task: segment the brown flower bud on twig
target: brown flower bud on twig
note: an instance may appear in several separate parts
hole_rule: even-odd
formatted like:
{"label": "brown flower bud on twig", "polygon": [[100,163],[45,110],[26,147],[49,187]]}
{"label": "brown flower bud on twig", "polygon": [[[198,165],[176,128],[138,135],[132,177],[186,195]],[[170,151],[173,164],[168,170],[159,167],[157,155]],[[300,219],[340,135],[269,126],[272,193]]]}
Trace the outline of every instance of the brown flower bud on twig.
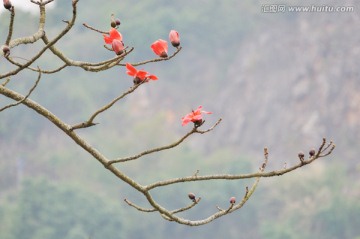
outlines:
{"label": "brown flower bud on twig", "polygon": [[4,47],[3,45],[2,51],[3,49],[4,56],[7,57],[10,55],[10,49],[6,44]]}
{"label": "brown flower bud on twig", "polygon": [[316,152],[314,148],[312,148],[309,152],[310,157],[314,156]]}
{"label": "brown flower bud on twig", "polygon": [[299,158],[301,162],[304,162],[304,156],[305,156],[303,152],[299,152],[298,155]]}
{"label": "brown flower bud on twig", "polygon": [[11,4],[10,0],[3,0],[3,4],[5,8],[5,9],[10,10],[12,8],[12,4]]}
{"label": "brown flower bud on twig", "polygon": [[235,197],[231,197],[230,199],[230,203],[233,204],[237,203],[236,202],[236,198]]}
{"label": "brown flower bud on twig", "polygon": [[196,201],[196,197],[194,193],[189,193],[188,195],[189,199],[195,202]]}

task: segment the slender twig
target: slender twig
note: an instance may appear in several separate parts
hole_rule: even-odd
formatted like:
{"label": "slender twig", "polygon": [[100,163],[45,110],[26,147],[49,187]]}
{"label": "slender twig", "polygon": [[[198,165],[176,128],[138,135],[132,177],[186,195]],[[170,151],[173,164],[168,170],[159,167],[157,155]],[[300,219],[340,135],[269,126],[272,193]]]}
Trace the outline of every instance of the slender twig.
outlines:
{"label": "slender twig", "polygon": [[[156,212],[157,210],[153,208],[144,208],[140,206],[139,206],[132,202],[127,199],[124,199],[124,200],[129,206],[133,207],[139,211],[144,212]],[[171,214],[174,214],[186,211],[192,208],[197,205],[201,198],[198,198],[198,199],[194,201],[189,205],[185,207],[170,211]],[[168,219],[170,218],[166,217],[167,220],[170,220]]]}
{"label": "slender twig", "polygon": [[158,152],[176,147],[192,134],[197,133],[203,134],[212,130],[220,123],[222,119],[219,119],[212,127],[204,131],[198,130],[198,128],[195,128],[195,127],[178,140],[175,142],[165,146],[159,147],[144,151],[136,155],[124,158],[120,158],[113,160],[109,161],[109,164],[111,164],[129,161],[134,160],[146,155],[156,152]]}
{"label": "slender twig", "polygon": [[95,31],[99,33],[105,34],[109,34],[108,30],[106,33],[106,31],[102,31],[88,25],[89,24],[83,23],[83,26],[91,30]]}
{"label": "slender twig", "polygon": [[189,210],[198,204],[201,199],[201,197],[197,198],[197,199],[192,202],[194,203],[192,203],[186,207],[181,208],[174,210],[171,211],[172,214],[174,214],[182,212]]}
{"label": "slender twig", "polygon": [[[70,31],[74,24],[76,19],[76,10],[77,12],[76,4],[79,0],[73,0],[73,15],[71,20],[63,30],[51,41],[44,47],[32,58],[26,63],[20,67],[3,75],[0,75],[0,79],[3,78],[13,75],[15,75],[22,70],[28,67],[29,66],[41,56],[47,49],[53,45],[60,39],[68,32]],[[40,16],[40,18],[45,18],[45,11],[44,6],[40,5],[41,13],[43,10],[43,15]],[[21,41],[19,40],[21,43],[26,44],[26,38]],[[42,36],[46,36],[44,34],[43,32]],[[11,41],[10,46],[11,44],[14,41]],[[45,23],[45,20],[42,21]]]}
{"label": "slender twig", "polygon": [[139,206],[133,203],[127,199],[124,199],[124,200],[129,206],[133,207],[138,210],[142,212],[156,212],[157,210],[153,208],[151,209],[147,209]]}
{"label": "slender twig", "polygon": [[[192,176],[177,178],[161,181],[156,182],[152,184],[147,185],[146,188],[148,190],[173,184],[181,183],[186,182],[200,181],[215,180],[234,180],[254,178],[261,177],[270,177],[283,175],[311,163],[317,159],[325,156],[329,155],[335,147],[335,145],[333,145],[329,152],[325,154],[315,155],[315,156],[297,164],[291,167],[273,171],[267,172],[259,172],[247,174],[238,174],[240,175],[226,174],[211,175],[201,176],[195,176],[197,177]],[[262,167],[267,165],[265,163]]]}
{"label": "slender twig", "polygon": [[[60,71],[66,67],[69,66],[65,64],[55,69],[51,70],[41,70],[37,68],[29,67],[26,68],[32,71],[39,72],[40,72],[44,74],[52,74]],[[16,61],[15,61],[13,57],[8,57],[7,60],[14,65],[15,65],[21,68],[22,64]]]}
{"label": "slender twig", "polygon": [[9,25],[7,38],[5,44],[5,45],[9,45],[12,37],[13,29],[15,14],[15,7],[13,7],[15,6],[11,7],[10,12],[11,12],[10,17],[10,21]]}
{"label": "slender twig", "polygon": [[4,87],[10,82],[10,78],[7,78],[4,83],[0,84]]}
{"label": "slender twig", "polygon": [[17,103],[10,104],[4,107],[0,108],[0,112],[5,110],[6,109],[16,106],[24,102],[31,94],[35,89],[37,86],[41,78],[41,73],[40,68],[38,68],[39,70],[38,78],[37,79],[32,87],[24,98],[16,102]]}
{"label": "slender twig", "polygon": [[98,110],[85,122],[80,123],[72,126],[71,129],[72,130],[89,127],[95,125],[95,123],[93,122],[96,117],[97,116],[101,113],[109,109],[110,108],[117,102],[123,98],[127,95],[135,91],[139,86],[145,82],[146,81],[143,81],[139,84],[137,84],[131,87],[130,89],[114,99],[109,103],[104,106]]}
{"label": "slender twig", "polygon": [[[142,65],[153,62],[165,61],[169,60],[174,57],[179,53],[182,48],[183,47],[179,47],[171,56],[163,58],[157,58],[141,62],[135,63],[130,63],[134,66],[137,66]],[[127,64],[120,64],[118,65],[124,66]]]}

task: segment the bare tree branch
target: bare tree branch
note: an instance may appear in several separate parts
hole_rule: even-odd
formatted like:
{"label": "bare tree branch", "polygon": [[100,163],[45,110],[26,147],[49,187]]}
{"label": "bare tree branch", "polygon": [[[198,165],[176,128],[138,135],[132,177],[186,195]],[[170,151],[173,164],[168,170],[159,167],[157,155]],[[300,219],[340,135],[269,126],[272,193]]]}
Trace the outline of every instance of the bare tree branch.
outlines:
{"label": "bare tree branch", "polygon": [[[62,31],[51,41],[43,48],[32,58],[26,63],[14,70],[7,73],[3,75],[0,75],[0,79],[17,74],[18,73],[29,66],[40,57],[41,57],[44,52],[50,47],[53,45],[67,33],[73,26],[75,22],[76,18],[76,13],[77,7],[76,9],[76,4],[79,0],[74,0],[72,5],[73,7],[73,15],[71,21],[67,24],[66,28]],[[23,44],[31,43],[26,40],[29,38],[22,38],[18,40],[14,40],[10,42],[10,45]],[[44,21],[40,20],[41,23],[45,23],[45,10],[44,6],[40,6],[41,11],[40,18],[44,18]],[[43,36],[44,32],[41,26],[40,25],[38,33],[39,31],[40,33],[40,29],[42,29],[43,34],[40,35]],[[33,37],[35,39],[36,34],[34,34]]]}
{"label": "bare tree branch", "polygon": [[[15,11],[14,7],[9,8],[11,13],[6,43],[2,47],[2,53],[9,63],[17,68],[1,75],[0,79],[7,78],[0,86],[0,94],[17,102],[0,108],[0,112],[11,107],[22,104],[33,110],[51,122],[62,131],[78,145],[118,178],[142,194],[150,205],[149,208],[141,207],[127,199],[123,200],[130,206],[142,212],[158,212],[164,219],[191,226],[197,226],[205,224],[242,208],[256,190],[261,178],[279,176],[293,171],[299,168],[312,163],[319,158],[328,156],[334,151],[335,145],[331,140],[328,144],[325,137],[316,152],[313,148],[309,153],[309,157],[305,158],[305,153],[298,153],[299,162],[290,168],[285,165],[282,169],[266,172],[269,154],[268,149],[264,147],[264,159],[258,170],[252,173],[244,174],[224,174],[200,175],[199,169],[192,175],[179,178],[173,178],[157,181],[144,186],[117,168],[115,164],[138,159],[146,155],[174,148],[182,143],[192,134],[204,134],[211,131],[221,123],[221,118],[209,128],[204,130],[199,128],[204,124],[205,120],[196,121],[193,128],[175,142],[159,147],[148,149],[129,157],[120,157],[112,161],[76,133],[75,129],[86,128],[95,125],[96,117],[108,110],[125,97],[132,93],[146,81],[136,84],[94,112],[87,121],[73,125],[69,125],[40,104],[32,101],[29,97],[39,84],[42,74],[53,74],[69,66],[78,67],[90,72],[104,71],[116,66],[126,66],[121,62],[135,49],[131,47],[121,48],[122,54],[100,62],[87,62],[70,59],[56,46],[57,42],[69,32],[74,25],[77,17],[77,6],[78,0],[72,0],[72,15],[71,20],[63,20],[67,26],[50,41],[44,29],[46,17],[45,5],[55,0],[31,0],[31,2],[38,5],[40,10],[39,25],[37,30],[33,35],[12,40],[15,17]],[[181,183],[196,183],[200,181],[223,180],[241,180],[243,179],[253,179],[252,185],[245,188],[245,192],[237,203],[235,196],[231,197],[225,206],[215,206],[214,211],[211,215],[199,220],[191,220],[181,217],[179,213],[192,209],[200,202],[201,198],[192,193],[187,194],[192,202],[176,209],[167,209],[155,200],[150,191],[159,188]],[[38,73],[38,78],[25,96],[6,87],[10,79],[9,77],[17,74],[24,69],[29,69]],[[27,60],[23,64],[15,60],[22,57],[9,57],[10,49],[19,45],[36,43],[40,38],[45,45],[31,58]],[[53,55],[62,61],[63,65],[51,70],[41,70],[40,67],[35,68],[30,66],[49,49]],[[137,66],[155,62],[170,60],[181,51],[182,47],[178,47],[170,57],[152,59],[131,64]],[[84,23],[83,26],[98,33],[108,34],[108,32],[101,31]],[[105,45],[105,49],[114,50]],[[137,76],[138,72],[132,73]]]}
{"label": "bare tree branch", "polygon": [[88,25],[89,24],[83,23],[83,26],[89,29],[102,34],[109,34],[109,32],[107,31],[102,31]]}
{"label": "bare tree branch", "polygon": [[[23,103],[23,101],[27,99],[35,89],[37,86],[41,78],[41,72],[39,67],[39,74],[37,79],[32,87],[29,91],[27,95],[21,100],[18,101],[18,102],[11,104],[8,105],[4,107],[0,108],[0,112],[5,110],[6,109],[16,106],[22,103]],[[6,84],[1,85],[4,87]]]}
{"label": "bare tree branch", "polygon": [[12,8],[11,6],[10,13],[11,11],[10,17],[10,21],[9,25],[7,38],[5,44],[5,45],[9,45],[10,43],[10,41],[12,37],[13,29],[15,14],[15,10],[14,5]]}
{"label": "bare tree branch", "polygon": [[40,6],[43,6],[54,1],[55,0],[49,0],[45,1],[39,0],[41,1],[30,0],[31,2]]}
{"label": "bare tree branch", "polygon": [[110,108],[117,102],[122,99],[127,95],[135,91],[139,86],[145,82],[146,81],[142,81],[140,84],[136,84],[129,89],[129,90],[125,92],[121,95],[117,97],[109,103],[104,106],[98,110],[85,122],[80,123],[72,126],[71,129],[72,130],[83,128],[86,128],[97,124],[93,122],[96,117],[101,113],[102,113]]}
{"label": "bare tree branch", "polygon": [[121,158],[109,161],[109,164],[118,163],[134,160],[146,155],[156,152],[158,152],[176,147],[192,134],[197,133],[203,134],[212,130],[220,123],[222,119],[219,119],[212,127],[204,131],[198,130],[198,127],[194,127],[191,131],[186,134],[181,138],[175,142],[171,144],[164,146],[148,150],[147,150],[136,155],[124,158]]}
{"label": "bare tree branch", "polygon": [[[147,64],[153,62],[165,61],[169,60],[174,57],[181,51],[182,47],[178,47],[174,53],[170,56],[163,58],[157,58],[141,62],[136,63],[132,63],[133,66],[137,66]],[[125,66],[127,64],[118,64],[121,66]]]}
{"label": "bare tree branch", "polygon": [[235,175],[227,174],[212,175],[200,176],[192,176],[180,178],[171,179],[157,182],[150,184],[145,187],[146,190],[150,190],[155,188],[169,185],[178,183],[198,181],[217,180],[234,180],[247,179],[259,177],[268,177],[279,176],[288,173],[297,169],[303,166],[311,163],[317,159],[323,157],[332,151],[336,147],[331,142],[332,146],[329,152],[325,154],[320,154],[314,157],[309,158],[291,167],[269,172],[261,172],[246,174]]}

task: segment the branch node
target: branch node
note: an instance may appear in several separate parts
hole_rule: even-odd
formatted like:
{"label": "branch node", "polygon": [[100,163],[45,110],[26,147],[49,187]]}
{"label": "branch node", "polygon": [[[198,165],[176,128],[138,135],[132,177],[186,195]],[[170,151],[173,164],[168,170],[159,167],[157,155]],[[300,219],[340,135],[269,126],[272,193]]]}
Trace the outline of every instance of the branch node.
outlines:
{"label": "branch node", "polygon": [[85,121],[87,122],[84,122],[74,125],[70,127],[70,131],[76,130],[77,129],[86,128],[97,125],[98,124],[100,123],[94,123],[90,121]]}

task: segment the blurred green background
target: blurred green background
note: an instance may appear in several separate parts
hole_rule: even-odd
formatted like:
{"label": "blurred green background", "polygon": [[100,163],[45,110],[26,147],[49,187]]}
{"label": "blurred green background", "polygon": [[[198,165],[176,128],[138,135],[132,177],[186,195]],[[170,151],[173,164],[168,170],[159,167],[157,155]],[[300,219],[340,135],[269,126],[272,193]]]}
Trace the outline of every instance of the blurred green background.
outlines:
{"label": "blurred green background", "polygon": [[[157,214],[143,214],[123,203],[124,197],[146,207],[146,203],[142,196],[117,179],[55,127],[24,106],[15,107],[0,113],[0,239],[155,238],[206,238],[303,239],[360,238],[360,163],[359,159],[360,149],[360,34],[358,30],[360,4],[356,1],[234,1],[170,1],[162,0],[140,1],[79,1],[76,26],[57,46],[72,59],[96,62],[113,57],[113,53],[104,49],[102,35],[82,27],[83,23],[108,31],[111,12],[122,21],[119,30],[123,35],[125,45],[136,47],[125,61],[132,63],[154,58],[149,44],[160,38],[167,39],[170,29],[176,29],[180,34],[183,50],[172,60],[142,66],[145,70],[158,76],[159,80],[142,86],[134,93],[97,118],[99,125],[77,132],[110,158],[129,156],[151,147],[160,146],[176,140],[190,130],[191,126],[181,127],[181,117],[201,105],[214,115],[207,115],[204,128],[209,127],[220,117],[224,120],[214,131],[202,136],[195,135],[177,148],[118,166],[126,173],[145,185],[158,180],[191,175],[199,169],[201,175],[216,173],[248,173],[257,170],[263,159],[263,147],[268,147],[270,154],[269,170],[282,168],[285,162],[289,166],[298,162],[297,153],[318,147],[324,136],[338,145],[333,154],[295,172],[281,177],[263,179],[253,197],[241,210],[201,227],[189,227],[165,221]],[[31,98],[42,104],[66,122],[72,124],[85,120],[95,111],[131,86],[132,80],[121,66],[102,73],[91,73],[71,67],[53,75],[45,75]],[[177,208],[189,204],[187,193],[191,191],[202,197],[201,204],[183,215],[192,219],[200,219],[216,212],[216,205],[226,208],[231,196],[242,197],[246,186],[252,181],[220,181],[207,183],[192,183],[168,187],[154,192],[154,197],[169,208]],[[46,33],[54,37],[65,25],[62,21],[71,18],[71,1],[58,1],[47,13]],[[289,6],[354,6],[353,12],[265,12],[273,4]],[[31,34],[37,29],[37,12],[24,12],[14,4],[17,10],[15,21],[14,38]],[[7,86],[25,94],[38,75],[30,71],[24,71],[13,78]],[[29,59],[43,45],[35,44],[14,48],[10,53],[14,57]],[[52,69],[62,64],[50,54],[35,63],[43,69]],[[0,34],[2,43],[6,40],[9,14],[3,10],[0,14]],[[0,68],[2,73],[13,68],[1,57]],[[12,102],[0,96],[0,105]]]}

